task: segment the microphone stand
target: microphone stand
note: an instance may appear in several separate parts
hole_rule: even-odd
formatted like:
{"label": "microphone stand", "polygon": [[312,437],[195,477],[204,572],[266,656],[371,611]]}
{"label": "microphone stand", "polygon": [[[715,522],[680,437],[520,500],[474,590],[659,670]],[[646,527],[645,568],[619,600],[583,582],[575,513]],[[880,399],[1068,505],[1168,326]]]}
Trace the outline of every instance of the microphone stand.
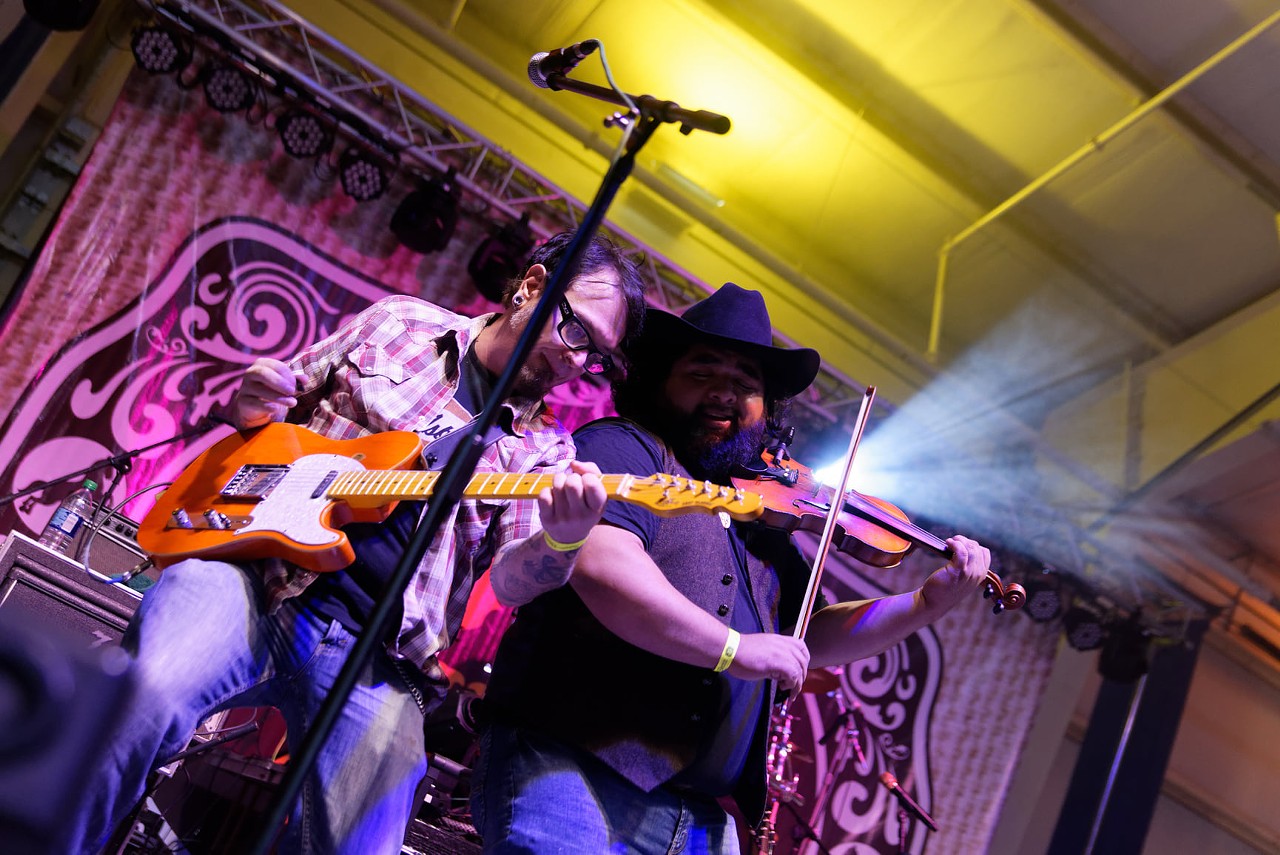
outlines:
{"label": "microphone stand", "polygon": [[[50,480],[38,482],[18,491],[0,497],[0,507],[10,504],[20,498],[90,474],[101,469],[111,468],[115,473],[102,499],[95,504],[92,519],[84,521],[89,527],[95,526],[99,515],[110,507],[110,500],[121,478],[131,470],[133,460],[154,449],[203,435],[222,425],[231,425],[231,421],[221,416],[211,415],[205,417],[192,429],[138,449],[123,451],[110,457],[102,459],[79,470],[67,473]],[[77,555],[69,556],[77,562],[89,542],[88,538],[76,549]]]}
{"label": "microphone stand", "polygon": [[[606,211],[634,165],[635,156],[662,122],[682,121],[681,132],[700,126],[697,116],[651,98],[640,108],[640,115],[626,151],[611,164],[562,261],[550,279],[502,375],[498,378],[483,408],[453,452],[436,485],[426,510],[384,592],[375,605],[365,629],[360,633],[314,721],[291,758],[270,811],[264,818],[263,832],[250,854],[267,855],[321,750],[346,703],[358,677],[387,632],[388,623],[403,593],[450,510],[459,502],[485,448],[484,436],[495,422],[502,402],[506,399],[520,369],[576,272],[583,249],[604,219]],[[567,85],[562,74],[548,76],[553,89],[565,88],[576,92],[582,84]],[[609,95],[601,100],[623,103],[613,91],[601,90]]]}
{"label": "microphone stand", "polygon": [[135,450],[129,450],[98,461],[82,469],[67,473],[47,481],[37,482],[23,489],[0,497],[0,506],[7,505],[22,497],[94,472],[100,469],[111,467],[119,474],[124,474],[131,470],[132,460],[151,450],[173,443],[203,435],[221,424],[231,424],[231,422],[219,416],[209,416],[204,418],[192,429],[188,431]]}
{"label": "microphone stand", "polygon": [[792,836],[794,841],[799,841],[802,847],[807,840],[813,842],[822,855],[831,855],[830,851],[823,843],[808,819],[801,816],[796,806],[790,802],[786,802],[786,807],[791,814],[795,824],[792,829]]}
{"label": "microphone stand", "polygon": [[[730,120],[725,116],[704,110],[692,111],[682,108],[676,102],[661,100],[649,95],[627,95],[639,110],[642,118],[656,122],[679,123],[681,133],[686,135],[696,129],[724,135],[730,130]],[[593,97],[606,102],[627,107],[631,106],[620,94],[609,88],[570,79],[562,73],[553,73],[546,76],[547,88],[558,91],[562,90]]]}
{"label": "microphone stand", "polygon": [[826,745],[833,737],[839,743],[836,751],[827,766],[827,771],[814,799],[808,821],[809,828],[818,822],[834,790],[835,781],[843,771],[851,756],[856,755],[861,768],[866,768],[867,762],[860,744],[860,734],[857,723],[855,711],[860,705],[855,698],[851,707],[846,708],[843,699],[843,689],[836,691],[837,704],[841,711],[828,730],[819,740],[819,744]]}

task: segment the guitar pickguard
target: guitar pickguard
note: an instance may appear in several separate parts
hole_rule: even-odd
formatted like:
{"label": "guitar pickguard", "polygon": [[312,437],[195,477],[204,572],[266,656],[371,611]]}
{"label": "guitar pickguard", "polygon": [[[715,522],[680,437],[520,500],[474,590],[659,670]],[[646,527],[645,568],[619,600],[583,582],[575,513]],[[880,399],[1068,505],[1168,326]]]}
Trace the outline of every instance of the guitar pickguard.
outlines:
{"label": "guitar pickguard", "polygon": [[331,480],[331,472],[365,469],[361,463],[349,457],[332,454],[317,454],[302,457],[287,467],[288,471],[252,509],[250,523],[235,532],[236,537],[262,532],[280,533],[297,543],[306,546],[320,546],[337,542],[342,535],[325,525],[332,502],[319,487],[322,481]]}

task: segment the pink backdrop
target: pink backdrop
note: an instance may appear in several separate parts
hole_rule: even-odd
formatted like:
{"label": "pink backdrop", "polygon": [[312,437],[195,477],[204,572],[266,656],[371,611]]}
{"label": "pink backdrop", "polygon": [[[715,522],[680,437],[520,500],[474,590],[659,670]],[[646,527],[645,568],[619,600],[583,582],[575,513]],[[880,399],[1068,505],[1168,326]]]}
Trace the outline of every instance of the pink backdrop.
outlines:
{"label": "pink backdrop", "polygon": [[[395,205],[411,187],[400,177],[381,200],[357,204],[307,162],[289,158],[269,129],[211,111],[198,91],[183,91],[167,79],[134,74],[0,335],[0,358],[9,381],[0,392],[0,408],[9,414],[0,437],[0,493],[6,493],[190,431],[229,402],[243,367],[259,355],[288,356],[384,293],[411,293],[472,315],[492,308],[469,283],[465,262],[487,232],[484,212],[464,215],[447,249],[427,257],[402,248],[387,229]],[[792,705],[796,751],[788,768],[806,802],[795,811],[814,824],[831,853],[897,852],[900,843],[895,811],[878,774],[891,770],[942,825],[935,836],[916,823],[908,827],[907,852],[981,852],[987,845],[1052,661],[1057,631],[1010,614],[994,618],[976,601],[881,656],[845,668],[834,694],[804,694]],[[482,689],[484,668],[509,617],[480,589],[452,655],[461,681]],[[910,589],[934,566],[910,561],[904,570],[870,571],[837,559],[823,579],[832,600]],[[140,456],[114,492],[114,501],[166,481],[227,428],[219,427],[187,442],[163,445]],[[1,510],[0,531],[38,532],[70,486],[48,488]],[[557,392],[552,405],[571,427],[610,410],[606,389],[582,381]],[[784,809],[777,852],[818,850],[791,837],[791,812]],[[851,750],[839,715],[854,710],[864,761]],[[136,520],[151,506],[151,493],[143,493],[124,508]],[[99,482],[115,480],[110,469],[99,472]]]}

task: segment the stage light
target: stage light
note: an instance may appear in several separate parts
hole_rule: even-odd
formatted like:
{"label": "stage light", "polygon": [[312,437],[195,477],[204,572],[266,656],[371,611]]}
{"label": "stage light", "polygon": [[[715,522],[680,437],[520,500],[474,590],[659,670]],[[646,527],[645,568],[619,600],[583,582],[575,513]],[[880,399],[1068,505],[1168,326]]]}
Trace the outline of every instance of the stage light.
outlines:
{"label": "stage light", "polygon": [[1084,651],[1096,649],[1106,641],[1108,633],[1106,612],[1097,604],[1086,600],[1077,599],[1063,615],[1062,619],[1068,642],[1074,649]]}
{"label": "stage light", "polygon": [[1060,577],[1051,567],[1045,566],[1040,571],[1028,573],[1022,581],[1028,597],[1021,611],[1034,621],[1044,623],[1051,621],[1062,614],[1064,602],[1064,594]]}
{"label": "stage light", "polygon": [[327,152],[332,144],[332,135],[317,115],[305,110],[296,108],[283,113],[276,121],[276,127],[286,152],[296,158],[310,158]]}
{"label": "stage light", "polygon": [[358,201],[368,201],[378,198],[386,192],[388,179],[382,164],[370,154],[357,147],[352,146],[344,152],[339,162],[339,178],[346,193]]}
{"label": "stage light", "polygon": [[204,85],[206,98],[210,106],[221,113],[229,113],[248,109],[256,99],[254,87],[247,74],[229,65],[218,64],[206,70]]}
{"label": "stage light", "polygon": [[460,188],[451,169],[448,174],[421,185],[404,198],[394,213],[391,222],[391,229],[400,242],[409,249],[422,253],[435,252],[445,247],[456,229],[459,213]]}
{"label": "stage light", "polygon": [[528,225],[529,215],[526,211],[517,222],[509,222],[479,245],[468,264],[468,272],[480,293],[492,302],[500,302],[507,284],[523,272],[522,266],[534,243],[534,235]]}
{"label": "stage light", "polygon": [[1113,624],[1100,653],[1097,668],[1099,674],[1106,679],[1123,683],[1136,682],[1148,669],[1149,634],[1141,624],[1141,612],[1135,612],[1124,620]]}
{"label": "stage light", "polygon": [[176,72],[184,68],[191,62],[193,54],[191,47],[185,40],[181,40],[173,33],[157,26],[148,26],[135,29],[131,41],[131,49],[138,67],[150,74],[164,74]]}

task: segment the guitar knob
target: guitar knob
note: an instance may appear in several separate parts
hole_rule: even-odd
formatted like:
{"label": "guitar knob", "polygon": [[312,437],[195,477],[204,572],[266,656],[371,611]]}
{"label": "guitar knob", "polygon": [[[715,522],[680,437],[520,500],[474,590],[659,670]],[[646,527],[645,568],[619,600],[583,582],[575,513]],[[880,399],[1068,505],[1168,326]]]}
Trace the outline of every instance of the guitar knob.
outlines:
{"label": "guitar knob", "polygon": [[179,508],[174,510],[171,515],[174,527],[185,529],[192,529],[193,525],[188,512],[184,509]]}
{"label": "guitar knob", "polygon": [[204,512],[204,516],[208,523],[210,528],[220,530],[225,530],[229,528],[229,518],[224,514],[216,510],[211,509]]}

